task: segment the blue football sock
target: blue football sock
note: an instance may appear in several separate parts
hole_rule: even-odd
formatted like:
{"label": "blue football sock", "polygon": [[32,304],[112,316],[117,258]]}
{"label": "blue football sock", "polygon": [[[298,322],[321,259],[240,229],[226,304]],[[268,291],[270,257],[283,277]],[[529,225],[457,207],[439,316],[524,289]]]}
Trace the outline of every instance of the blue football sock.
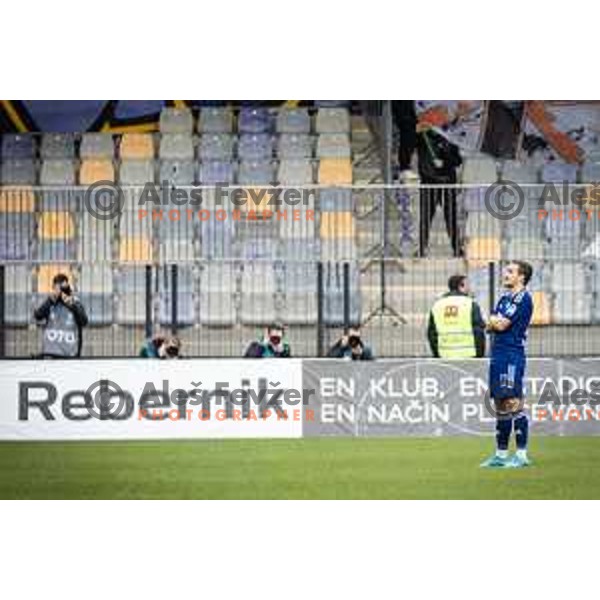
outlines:
{"label": "blue football sock", "polygon": [[528,418],[526,414],[520,411],[514,418],[514,424],[516,443],[517,449],[522,450],[527,449],[528,437],[528,431],[529,427],[528,422]]}
{"label": "blue football sock", "polygon": [[498,451],[508,451],[509,441],[512,429],[512,418],[508,415],[497,418],[496,425],[496,443]]}

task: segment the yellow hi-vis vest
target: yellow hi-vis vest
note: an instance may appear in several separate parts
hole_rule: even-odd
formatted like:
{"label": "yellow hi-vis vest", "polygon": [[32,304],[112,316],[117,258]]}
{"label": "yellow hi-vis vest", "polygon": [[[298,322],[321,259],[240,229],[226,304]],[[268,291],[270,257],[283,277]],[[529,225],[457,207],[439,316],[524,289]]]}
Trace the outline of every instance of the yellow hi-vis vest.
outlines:
{"label": "yellow hi-vis vest", "polygon": [[440,358],[476,358],[476,348],[472,322],[472,315],[473,299],[468,296],[451,294],[438,299],[432,307],[432,313],[438,334],[438,349]]}

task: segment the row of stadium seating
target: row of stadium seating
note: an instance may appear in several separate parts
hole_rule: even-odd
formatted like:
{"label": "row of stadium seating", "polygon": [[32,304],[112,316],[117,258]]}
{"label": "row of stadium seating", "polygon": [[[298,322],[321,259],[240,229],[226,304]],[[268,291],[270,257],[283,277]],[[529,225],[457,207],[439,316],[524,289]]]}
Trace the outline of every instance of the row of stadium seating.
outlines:
{"label": "row of stadium seating", "polygon": [[[212,326],[231,326],[239,322],[245,325],[261,325],[279,319],[289,324],[315,324],[317,320],[317,268],[314,262],[295,263],[279,261],[274,263],[254,262],[205,262],[201,267],[179,266],[177,277],[177,324],[182,327],[197,324]],[[5,267],[5,320],[8,325],[20,326],[32,323],[32,303],[43,301],[44,295],[50,292],[52,277],[58,272],[64,272],[73,278],[75,289],[88,310],[91,325],[143,325],[146,317],[146,269],[140,266],[122,266],[114,269],[109,266],[87,265],[75,270],[66,265],[46,264],[33,269],[23,265],[10,265]],[[344,295],[342,262],[324,263],[323,288],[323,320],[325,325],[336,326],[343,324],[343,301]],[[153,275],[150,292],[154,311],[158,309],[158,320],[163,326],[171,323],[173,294],[171,290],[171,270],[167,267],[158,269],[158,277]],[[360,321],[359,275],[355,264],[350,267],[350,318],[356,322]]]}
{"label": "row of stadium seating", "polygon": [[243,160],[239,162],[223,158],[199,162],[182,158],[157,161],[149,160],[123,160],[116,171],[114,163],[108,160],[91,159],[82,161],[80,165],[70,160],[51,159],[41,163],[39,177],[36,162],[29,160],[16,160],[4,161],[0,166],[2,184],[6,186],[62,186],[89,185],[99,181],[113,181],[125,185],[142,185],[149,181],[159,183],[166,180],[171,184],[189,186],[196,184],[213,185],[220,183],[238,183],[242,185],[271,185],[277,182],[284,185],[301,185],[315,183],[335,185],[352,183],[352,164],[350,158],[320,155],[318,159],[294,157],[277,161],[265,158]]}

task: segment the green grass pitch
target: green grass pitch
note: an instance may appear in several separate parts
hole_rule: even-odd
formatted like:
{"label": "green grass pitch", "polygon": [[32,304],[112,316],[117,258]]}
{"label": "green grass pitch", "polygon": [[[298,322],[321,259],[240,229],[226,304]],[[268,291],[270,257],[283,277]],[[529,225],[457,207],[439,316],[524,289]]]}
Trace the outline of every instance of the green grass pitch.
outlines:
{"label": "green grass pitch", "polygon": [[600,498],[600,438],[541,438],[534,438],[531,455],[536,465],[528,469],[482,470],[478,465],[491,451],[494,438],[380,439],[229,440],[136,442],[0,443],[0,498],[105,499],[181,498],[187,499],[533,499]]}

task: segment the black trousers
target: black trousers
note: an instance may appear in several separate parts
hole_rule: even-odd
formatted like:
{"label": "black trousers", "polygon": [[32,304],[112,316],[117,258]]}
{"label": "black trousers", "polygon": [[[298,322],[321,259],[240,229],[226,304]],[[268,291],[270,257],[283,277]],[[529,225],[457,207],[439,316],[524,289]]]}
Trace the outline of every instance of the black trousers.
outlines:
{"label": "black trousers", "polygon": [[438,205],[442,205],[447,232],[450,239],[454,257],[458,257],[462,255],[462,250],[459,237],[457,218],[457,189],[437,187],[439,188],[422,188],[420,191],[420,212],[419,235],[419,256],[424,257],[428,248],[431,225]]}

